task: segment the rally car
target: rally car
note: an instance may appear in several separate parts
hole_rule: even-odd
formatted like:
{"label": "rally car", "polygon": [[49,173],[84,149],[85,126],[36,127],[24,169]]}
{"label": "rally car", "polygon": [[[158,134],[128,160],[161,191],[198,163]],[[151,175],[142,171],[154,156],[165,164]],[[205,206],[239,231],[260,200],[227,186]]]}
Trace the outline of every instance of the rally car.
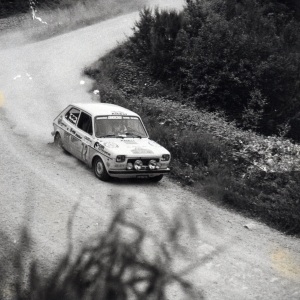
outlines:
{"label": "rally car", "polygon": [[54,129],[52,133],[54,137],[54,142],[58,147],[62,148],[84,162],[93,169],[94,173],[99,180],[108,181],[111,177],[128,178],[148,178],[153,181],[157,182],[161,180],[165,174],[170,172],[169,165],[171,157],[170,152],[160,145],[150,139],[145,127],[139,115],[127,109],[113,104],[101,103],[86,103],[82,104],[72,104],[67,107],[54,119],[53,124]]}

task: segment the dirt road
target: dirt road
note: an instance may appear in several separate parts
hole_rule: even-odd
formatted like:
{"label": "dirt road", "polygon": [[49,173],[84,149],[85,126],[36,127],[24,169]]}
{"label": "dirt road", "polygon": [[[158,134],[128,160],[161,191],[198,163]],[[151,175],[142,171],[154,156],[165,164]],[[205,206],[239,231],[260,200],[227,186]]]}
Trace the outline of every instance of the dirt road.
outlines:
{"label": "dirt road", "polygon": [[[129,217],[138,223],[145,224],[149,231],[163,238],[163,234],[170,225],[169,220],[175,215],[188,216],[198,230],[198,236],[188,237],[182,236],[185,245],[190,248],[190,258],[197,266],[187,277],[200,289],[204,292],[206,299],[300,299],[300,240],[283,235],[261,224],[214,206],[204,199],[191,194],[167,179],[163,179],[159,184],[115,180],[109,183],[100,182],[87,167],[71,156],[60,152],[53,146],[51,133],[53,118],[70,102],[91,102],[91,96],[87,93],[91,83],[81,75],[81,70],[111,49],[128,35],[138,14],[134,13],[110,20],[44,41],[6,50],[0,51],[0,171],[0,219],[2,232],[8,236],[12,245],[18,242],[20,225],[28,224],[33,238],[33,254],[50,261],[54,260],[65,251],[69,237],[76,245],[81,245],[92,234],[103,230],[115,211],[121,207],[125,207]],[[72,238],[67,236],[67,221],[77,203],[78,207],[74,215],[74,226]],[[181,1],[153,1],[154,4],[163,4],[167,7],[180,6]],[[2,241],[0,253],[4,253],[6,246]],[[209,259],[200,261],[207,254]],[[172,295],[170,299],[176,299],[176,295]]]}

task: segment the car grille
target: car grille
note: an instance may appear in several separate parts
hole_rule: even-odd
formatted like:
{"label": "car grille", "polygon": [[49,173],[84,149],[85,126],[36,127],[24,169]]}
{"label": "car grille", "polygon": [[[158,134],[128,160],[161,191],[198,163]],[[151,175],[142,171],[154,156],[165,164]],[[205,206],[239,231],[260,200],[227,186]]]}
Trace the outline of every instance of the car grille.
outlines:
{"label": "car grille", "polygon": [[144,166],[148,166],[150,160],[156,160],[154,161],[159,162],[159,159],[157,158],[151,158],[147,159],[149,158],[145,159],[136,158],[134,159],[128,159],[128,161],[126,162],[134,164],[134,162],[138,159],[142,161],[143,165]]}

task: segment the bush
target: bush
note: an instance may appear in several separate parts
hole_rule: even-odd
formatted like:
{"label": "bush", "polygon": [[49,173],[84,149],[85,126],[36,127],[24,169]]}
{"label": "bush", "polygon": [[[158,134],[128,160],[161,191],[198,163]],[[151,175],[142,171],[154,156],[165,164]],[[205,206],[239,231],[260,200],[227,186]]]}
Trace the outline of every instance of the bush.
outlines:
{"label": "bush", "polygon": [[174,11],[159,10],[158,8],[153,11],[150,9],[146,8],[140,12],[140,20],[135,23],[133,36],[129,37],[130,43],[126,44],[130,51],[130,57],[149,69],[152,75],[162,80],[169,79],[172,75],[177,70],[173,63],[174,51],[177,35],[183,24],[183,15]]}
{"label": "bush", "polygon": [[300,28],[299,21],[293,18],[291,10],[288,6],[280,3],[268,3],[249,0],[241,1],[226,1],[216,0],[207,2],[196,0],[187,0],[184,12],[180,13],[145,9],[140,13],[140,20],[136,23],[133,36],[129,38],[127,45],[130,58],[137,63],[147,68],[154,78],[162,80],[171,84],[190,102],[196,103],[198,107],[213,110],[223,110],[231,120],[235,120],[239,126],[269,135],[281,133],[283,127],[287,128],[286,135],[297,140],[299,135],[297,128],[299,122],[300,98],[299,80],[300,66],[300,39],[298,33]]}
{"label": "bush", "polygon": [[[121,105],[130,109],[141,115],[151,138],[166,147],[172,153],[171,170],[171,176],[184,185],[192,186],[193,190],[206,193],[212,199],[243,212],[247,215],[261,220],[268,224],[286,232],[299,234],[300,217],[297,199],[299,192],[300,180],[295,171],[299,171],[300,159],[300,146],[282,137],[267,137],[257,134],[250,130],[241,130],[232,122],[228,122],[222,113],[214,113],[203,110],[197,110],[192,103],[185,104],[178,102],[183,100],[182,95],[171,90],[167,93],[169,85],[154,79],[137,63],[129,58],[126,53],[127,45],[119,45],[119,47],[86,70],[86,74],[91,74],[96,81],[94,89],[100,89],[102,101]],[[252,97],[260,97],[259,92]]]}

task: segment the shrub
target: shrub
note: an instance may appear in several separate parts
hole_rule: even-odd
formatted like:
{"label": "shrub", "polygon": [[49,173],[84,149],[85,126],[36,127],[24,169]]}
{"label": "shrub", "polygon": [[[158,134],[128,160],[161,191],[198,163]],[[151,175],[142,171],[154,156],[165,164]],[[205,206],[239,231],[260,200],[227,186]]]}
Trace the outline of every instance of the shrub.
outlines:
{"label": "shrub", "polygon": [[216,0],[207,2],[196,0],[187,0],[184,12],[180,13],[145,9],[140,13],[140,20],[136,23],[133,36],[129,38],[127,46],[129,55],[132,60],[149,69],[154,78],[166,81],[173,85],[188,101],[196,103],[198,107],[213,110],[223,110],[231,120],[235,120],[239,126],[252,129],[268,135],[279,134],[283,126],[289,129],[286,132],[287,136],[297,139],[299,135],[297,128],[299,121],[300,99],[299,88],[300,58],[299,54],[300,42],[298,34],[300,28],[299,21],[293,18],[289,7],[280,3],[272,3],[261,1],[227,1]]}
{"label": "shrub", "polygon": [[[299,234],[300,218],[297,199],[299,192],[300,180],[295,171],[299,170],[300,158],[300,146],[283,137],[266,137],[249,130],[238,129],[234,122],[228,122],[222,113],[210,112],[203,110],[197,110],[193,103],[181,104],[182,98],[180,93],[175,94],[172,88],[169,96],[167,92],[169,86],[163,82],[154,80],[140,65],[126,56],[126,45],[122,45],[96,63],[87,73],[95,75],[95,89],[100,89],[102,101],[115,103],[128,108],[140,114],[152,139],[165,146],[172,153],[171,170],[171,176],[185,185],[189,185],[201,193],[205,192],[209,197],[248,215],[259,219],[277,228],[290,233]],[[257,91],[252,96],[260,101],[261,94]],[[164,90],[164,95],[159,94],[160,90]],[[281,131],[287,130],[283,126]],[[248,114],[249,121],[253,122]],[[153,87],[159,87],[158,91]]]}
{"label": "shrub", "polygon": [[168,11],[164,10],[160,11],[157,7],[153,12],[150,8],[146,8],[140,12],[140,20],[135,23],[133,36],[129,37],[129,42],[127,46],[131,53],[130,57],[141,64],[145,66],[149,69],[153,76],[160,79],[170,79],[172,73],[177,70],[173,64],[174,48],[178,32],[182,28],[183,19],[182,14],[175,11]]}

